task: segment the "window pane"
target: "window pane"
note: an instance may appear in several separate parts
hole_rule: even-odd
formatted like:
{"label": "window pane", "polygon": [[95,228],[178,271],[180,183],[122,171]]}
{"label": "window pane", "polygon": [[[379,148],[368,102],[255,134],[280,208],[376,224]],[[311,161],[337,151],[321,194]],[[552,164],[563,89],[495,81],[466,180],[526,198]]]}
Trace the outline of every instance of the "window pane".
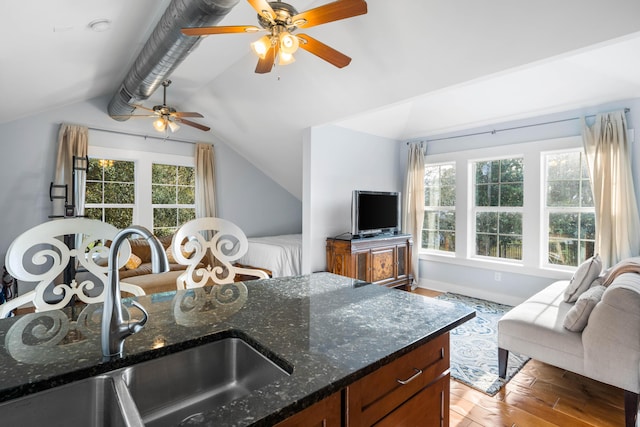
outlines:
{"label": "window pane", "polygon": [[523,206],[523,186],[520,182],[519,184],[502,184],[500,187],[500,206]]}
{"label": "window pane", "polygon": [[547,206],[558,207],[580,206],[580,181],[572,180],[563,180],[561,181],[549,182],[547,192]]}
{"label": "window pane", "polygon": [[476,233],[498,233],[498,214],[495,212],[484,212],[476,214]]}
{"label": "window pane", "polygon": [[111,204],[134,204],[135,202],[134,185],[127,183],[110,183],[108,182],[104,184],[104,203]]}
{"label": "window pane", "polygon": [[178,204],[195,204],[195,187],[178,187]]}
{"label": "window pane", "polygon": [[103,182],[92,182],[86,181],[86,203],[102,203],[103,187]]}
{"label": "window pane", "polygon": [[497,256],[497,235],[491,234],[476,234],[476,254],[483,256]]}
{"label": "window pane", "polygon": [[423,225],[423,229],[425,229],[434,230],[438,228],[438,211],[426,211],[424,217]]}
{"label": "window pane", "polygon": [[521,158],[515,158],[513,159],[505,159],[500,161],[501,173],[500,182],[523,182],[523,162]]}
{"label": "window pane", "polygon": [[133,224],[133,208],[105,208],[104,211],[105,217],[104,221],[114,226],[119,229],[123,229]]}
{"label": "window pane", "polygon": [[582,188],[581,186],[582,194],[581,192],[582,197],[581,202],[583,207],[594,207],[594,203],[592,191],[590,182],[587,178],[586,180],[582,180]]}
{"label": "window pane", "polygon": [[571,266],[577,266],[579,263],[578,248],[579,246],[577,241],[573,239],[566,239],[554,238],[549,240],[549,263],[553,264]]}
{"label": "window pane", "polygon": [[154,224],[154,228],[159,227],[173,227],[177,226],[177,208],[153,208],[154,215],[154,219],[153,224]]}
{"label": "window pane", "polygon": [[448,185],[441,187],[441,206],[455,206],[456,202],[456,190],[455,186]]}
{"label": "window pane", "polygon": [[595,213],[582,213],[580,216],[580,238],[582,239],[595,240]]}
{"label": "window pane", "polygon": [[177,167],[172,165],[155,164],[155,162],[152,166],[152,183],[157,184],[169,184],[176,185],[176,179]]}
{"label": "window pane", "polygon": [[194,219],[195,219],[195,208],[181,208],[179,209],[178,210],[178,224],[183,224]]}
{"label": "window pane", "polygon": [[499,231],[500,235],[513,234],[522,235],[522,215],[519,213],[499,213]]}
{"label": "window pane", "polygon": [[179,166],[178,169],[178,179],[177,183],[180,185],[186,185],[195,186],[195,170],[193,167],[189,167]]}
{"label": "window pane", "polygon": [[499,185],[491,184],[486,185],[476,185],[476,206],[498,206],[499,200]]}
{"label": "window pane", "polygon": [[455,247],[451,239],[455,237],[455,163],[436,165],[426,165],[424,178],[425,182],[425,211],[423,223],[423,237],[422,248],[433,250],[455,251]]}
{"label": "window pane", "polygon": [[439,214],[439,229],[444,230],[455,231],[455,211],[440,211]]}
{"label": "window pane", "polygon": [[522,258],[522,240],[520,236],[504,236],[500,235],[500,252],[499,257],[508,259],[521,260]]}
{"label": "window pane", "polygon": [[103,219],[102,215],[103,213],[103,209],[101,208],[85,208],[85,212],[84,213],[85,217],[89,218],[90,219],[94,219],[102,221]]}
{"label": "window pane", "polygon": [[87,181],[92,180],[102,181],[102,168],[99,163],[99,159],[90,159],[89,162],[87,174],[87,178],[86,176]]}
{"label": "window pane", "polygon": [[174,186],[161,185],[157,185],[153,184],[152,187],[152,204],[176,204],[176,190]]}
{"label": "window pane", "polygon": [[550,240],[556,238],[578,238],[578,227],[579,223],[578,221],[579,217],[578,213],[551,213],[549,216],[549,236]]}
{"label": "window pane", "polygon": [[110,161],[109,165],[104,167],[104,180],[114,182],[134,182],[134,163],[130,161]]}

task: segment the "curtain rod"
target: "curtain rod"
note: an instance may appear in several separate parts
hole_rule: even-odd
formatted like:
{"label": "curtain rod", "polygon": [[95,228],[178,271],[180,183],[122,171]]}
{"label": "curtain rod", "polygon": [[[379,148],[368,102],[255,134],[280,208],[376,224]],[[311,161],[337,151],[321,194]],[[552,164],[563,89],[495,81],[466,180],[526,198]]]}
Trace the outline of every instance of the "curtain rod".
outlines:
{"label": "curtain rod", "polygon": [[[558,123],[576,120],[581,119],[582,117],[573,117],[571,118],[561,119],[553,121],[550,121],[518,126],[500,129],[494,129],[489,131],[485,131],[460,135],[445,137],[430,139],[426,138],[422,139],[418,139],[411,141],[407,141],[407,145],[413,142],[429,142],[436,141],[453,139],[465,137],[481,135],[486,134],[495,134],[499,132],[506,131],[514,130],[538,126]],[[596,116],[596,114],[584,116],[584,118],[591,118]],[[630,110],[630,108],[624,108],[624,113],[628,113]]]}
{"label": "curtain rod", "polygon": [[184,139],[173,138],[168,136],[165,137],[161,137],[153,135],[149,135],[137,133],[121,131],[109,129],[92,127],[91,126],[87,126],[89,130],[91,130],[103,132],[123,135],[140,137],[146,139],[156,139],[164,141],[170,141],[186,143],[195,144],[201,141],[188,140]]}

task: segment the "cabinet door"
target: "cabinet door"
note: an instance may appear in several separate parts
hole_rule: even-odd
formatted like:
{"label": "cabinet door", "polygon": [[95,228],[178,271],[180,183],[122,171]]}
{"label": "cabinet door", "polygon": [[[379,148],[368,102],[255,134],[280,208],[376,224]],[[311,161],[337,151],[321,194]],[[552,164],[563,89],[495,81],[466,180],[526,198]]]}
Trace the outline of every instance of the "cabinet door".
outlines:
{"label": "cabinet door", "polygon": [[365,251],[363,252],[357,252],[353,254],[354,269],[352,277],[360,280],[369,282],[371,281],[370,266],[370,251]]}
{"label": "cabinet door", "polygon": [[423,389],[376,424],[376,427],[445,427],[449,427],[449,398],[450,376],[448,373],[435,383]]}
{"label": "cabinet door", "polygon": [[341,392],[337,392],[332,395],[277,424],[275,427],[341,427],[342,423],[342,415]]}
{"label": "cabinet door", "polygon": [[395,279],[396,271],[395,265],[396,257],[396,246],[388,247],[371,250],[371,282],[376,283],[381,283]]}
{"label": "cabinet door", "polygon": [[405,244],[397,246],[397,279],[403,279],[407,277],[409,269],[409,263],[410,263],[408,250],[408,246]]}

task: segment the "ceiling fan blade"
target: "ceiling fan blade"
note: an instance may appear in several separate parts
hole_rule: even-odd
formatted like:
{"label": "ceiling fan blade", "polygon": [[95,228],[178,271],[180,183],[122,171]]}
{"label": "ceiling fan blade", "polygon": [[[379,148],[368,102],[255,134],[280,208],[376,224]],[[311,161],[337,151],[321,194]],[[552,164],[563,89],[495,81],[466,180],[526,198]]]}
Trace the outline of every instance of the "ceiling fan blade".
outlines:
{"label": "ceiling fan blade", "polygon": [[258,14],[264,17],[269,20],[273,21],[276,17],[275,13],[267,0],[248,0],[251,6],[256,10]]}
{"label": "ceiling fan blade", "polygon": [[367,3],[363,0],[339,0],[319,7],[302,12],[292,17],[292,21],[296,27],[303,28],[308,28],[322,24],[361,15],[367,13]]}
{"label": "ceiling fan blade", "polygon": [[112,115],[109,117],[116,118],[144,118],[157,117],[157,115]]}
{"label": "ceiling fan blade", "polygon": [[181,31],[184,34],[188,36],[204,36],[218,34],[241,33],[252,33],[260,31],[261,29],[255,26],[213,26],[211,27],[200,27],[182,28]]}
{"label": "ceiling fan blade", "polygon": [[171,116],[178,117],[196,117],[201,118],[205,117],[201,114],[196,112],[183,112],[178,111],[170,113]]}
{"label": "ceiling fan blade", "polygon": [[351,62],[351,58],[323,43],[305,34],[296,35],[300,41],[299,47],[321,58],[339,68],[342,68],[346,66]]}
{"label": "ceiling fan blade", "polygon": [[142,105],[139,105],[135,104],[131,106],[135,107],[136,109],[140,109],[151,112],[156,113],[156,111],[151,108],[146,107]]}
{"label": "ceiling fan blade", "polygon": [[272,46],[267,52],[264,59],[260,58],[256,67],[255,72],[260,74],[269,73],[272,69],[275,62],[276,50],[275,46]]}
{"label": "ceiling fan blade", "polygon": [[179,123],[194,127],[203,131],[208,131],[211,129],[208,127],[192,121],[180,118],[176,118],[175,121],[179,122]]}

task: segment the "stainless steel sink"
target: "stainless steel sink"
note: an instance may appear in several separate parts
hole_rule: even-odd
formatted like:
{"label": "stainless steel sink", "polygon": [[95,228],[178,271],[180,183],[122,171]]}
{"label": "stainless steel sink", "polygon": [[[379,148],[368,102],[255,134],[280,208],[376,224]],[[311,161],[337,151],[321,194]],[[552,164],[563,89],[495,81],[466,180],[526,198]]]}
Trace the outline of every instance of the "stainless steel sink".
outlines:
{"label": "stainless steel sink", "polygon": [[252,391],[288,375],[283,369],[242,340],[237,338],[229,338],[221,340],[122,369],[122,373],[128,388],[146,426],[174,426],[184,420],[207,410],[229,402],[239,397],[247,395]]}
{"label": "stainless steel sink", "polygon": [[226,338],[214,342],[113,371],[106,374],[82,380],[0,404],[0,424],[31,426],[111,426],[115,427],[174,426],[187,419],[196,419],[204,412],[243,396],[274,381],[286,377],[289,373],[241,339],[237,338]]}
{"label": "stainless steel sink", "polygon": [[106,376],[100,376],[72,383],[3,403],[0,407],[0,424],[8,426],[98,426],[105,426],[124,427],[128,426],[120,406],[113,379]]}

